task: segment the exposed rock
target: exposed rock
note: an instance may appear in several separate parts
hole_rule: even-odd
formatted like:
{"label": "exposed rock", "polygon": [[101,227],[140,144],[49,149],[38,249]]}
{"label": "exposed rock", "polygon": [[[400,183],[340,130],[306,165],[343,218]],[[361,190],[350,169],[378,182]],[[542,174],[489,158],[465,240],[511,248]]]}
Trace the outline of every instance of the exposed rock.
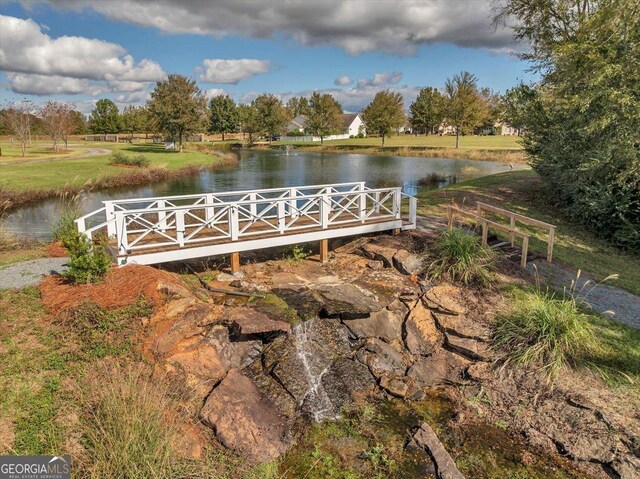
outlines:
{"label": "exposed rock", "polygon": [[640,479],[640,458],[629,454],[628,454],[618,460],[614,461],[611,465],[612,469],[614,469],[621,479]]}
{"label": "exposed rock", "polygon": [[407,348],[412,354],[421,355],[428,355],[433,353],[442,343],[443,337],[442,333],[438,330],[436,323],[430,311],[425,308],[421,302],[417,302],[411,311],[405,323],[405,344]]}
{"label": "exposed rock", "polygon": [[333,286],[325,285],[319,286],[313,290],[316,296],[322,303],[322,310],[329,316],[336,316],[338,315],[344,319],[364,316],[382,309],[382,305],[379,304],[372,295],[368,295],[359,288],[351,284],[342,284]]}
{"label": "exposed rock", "polygon": [[446,314],[466,314],[466,308],[453,298],[460,297],[462,293],[459,288],[449,285],[439,285],[431,288],[426,292],[423,298],[427,307],[437,310]]}
{"label": "exposed rock", "polygon": [[343,322],[355,336],[359,339],[370,337],[376,337],[388,342],[390,342],[401,337],[403,320],[407,310],[401,302],[403,309],[398,308],[394,311],[387,309],[372,313],[369,317],[349,320],[344,320]]}
{"label": "exposed rock", "polygon": [[340,357],[351,357],[351,349],[346,328],[336,320],[326,319],[315,319],[301,324],[295,327],[291,336],[279,338],[265,348],[263,362],[266,369],[271,372],[283,386],[294,398],[298,404],[302,404],[312,388],[314,380],[320,381],[319,377],[327,372],[334,361]]}
{"label": "exposed rock", "polygon": [[282,385],[271,375],[263,369],[261,358],[258,358],[243,369],[243,373],[251,379],[264,397],[266,397],[287,420],[293,430],[295,421],[299,415],[299,411],[298,404]]}
{"label": "exposed rock", "polygon": [[366,256],[370,258],[378,261],[382,261],[385,267],[393,267],[393,257],[398,249],[396,248],[379,245],[374,243],[368,243],[363,245],[361,249]]}
{"label": "exposed rock", "polygon": [[204,338],[196,337],[186,339],[174,348],[174,352],[166,358],[167,363],[179,366],[185,372],[214,383],[223,378],[229,369],[229,365],[221,358],[213,344]]}
{"label": "exposed rock", "polygon": [[224,317],[231,325],[231,329],[235,337],[262,335],[273,336],[283,333],[290,333],[291,327],[287,322],[273,320],[264,314],[252,308],[246,307],[234,307],[227,309],[224,313]]}
{"label": "exposed rock", "polygon": [[367,366],[373,375],[378,379],[385,375],[390,376],[404,376],[406,369],[405,359],[402,354],[392,346],[376,338],[368,338],[364,346],[357,352],[357,359]]}
{"label": "exposed rock", "polygon": [[435,433],[428,424],[423,422],[413,435],[412,438],[417,445],[422,447],[427,451],[434,461],[439,478],[444,479],[464,479],[464,477],[457,468],[455,463],[440,441]]}
{"label": "exposed rock", "polygon": [[237,280],[238,278],[236,275],[223,272],[220,272],[216,277],[217,282],[218,281],[225,282],[231,282]]}
{"label": "exposed rock", "polygon": [[434,387],[439,385],[457,383],[461,383],[461,375],[464,368],[470,364],[470,362],[451,352],[440,349],[427,358],[422,358],[415,362],[409,369],[407,375],[415,380],[417,384],[423,387]]}
{"label": "exposed rock", "polygon": [[464,316],[460,315],[454,315],[437,313],[433,313],[439,324],[447,333],[455,334],[457,336],[487,341],[491,338],[491,330],[486,324],[471,320]]}
{"label": "exposed rock", "polygon": [[385,390],[393,395],[402,398],[408,397],[407,396],[410,388],[406,381],[402,379],[397,377],[387,376],[383,376],[380,380],[380,386]]}
{"label": "exposed rock", "polygon": [[384,268],[384,263],[381,261],[376,260],[372,260],[367,263],[367,267],[373,270],[379,270]]}
{"label": "exposed rock", "polygon": [[262,396],[251,380],[236,370],[231,370],[216,388],[210,394],[200,412],[200,417],[204,424],[212,428],[220,442],[253,463],[259,463],[268,461],[278,456],[286,451],[291,442],[288,436],[285,424],[272,403]]}
{"label": "exposed rock", "polygon": [[157,289],[160,293],[172,299],[178,299],[191,298],[194,296],[189,289],[182,285],[175,282],[168,282],[160,281],[158,284]]}
{"label": "exposed rock", "polygon": [[368,368],[358,361],[347,358],[339,358],[332,364],[328,370],[322,377],[321,384],[331,401],[336,413],[339,413],[346,405],[354,402],[357,398],[367,394],[375,388],[376,383]]}
{"label": "exposed rock", "polygon": [[323,308],[323,304],[312,291],[302,287],[292,288],[282,288],[273,289],[273,292],[282,299],[293,309],[297,312],[301,319],[305,320],[311,320],[317,317]]}
{"label": "exposed rock", "polygon": [[484,361],[490,361],[493,357],[489,348],[488,344],[471,338],[464,338],[451,334],[446,334],[446,344],[449,349],[470,359]]}
{"label": "exposed rock", "polygon": [[403,249],[399,249],[394,255],[392,259],[394,267],[402,273],[408,275],[416,275],[421,273],[424,269],[424,259],[417,255],[410,253]]}

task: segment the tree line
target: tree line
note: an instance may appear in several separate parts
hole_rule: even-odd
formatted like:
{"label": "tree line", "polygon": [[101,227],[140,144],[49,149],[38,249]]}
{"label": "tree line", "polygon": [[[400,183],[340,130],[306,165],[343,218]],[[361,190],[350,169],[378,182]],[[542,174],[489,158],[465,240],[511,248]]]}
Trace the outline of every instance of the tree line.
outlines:
{"label": "tree line", "polygon": [[533,85],[522,84],[508,91],[505,96],[505,118],[515,127],[524,128],[523,143],[532,165],[550,187],[549,200],[591,231],[630,251],[640,252],[640,3],[636,0],[582,0],[578,2],[567,2],[560,0],[509,0],[503,6],[495,22],[516,19],[516,37],[527,41],[532,46],[523,56],[541,76],[540,81]]}
{"label": "tree line", "polygon": [[[86,122],[82,115],[65,104],[51,101],[36,110],[31,103],[17,103],[4,110],[4,126],[21,144],[26,155],[26,143],[36,127],[51,138],[55,150],[60,139],[66,142],[70,134],[90,132],[96,134],[129,134],[132,140],[135,133],[160,134],[182,146],[183,141],[194,133],[205,132],[223,135],[239,133],[252,144],[259,135],[270,141],[285,132],[290,121],[301,114],[305,116],[304,132],[320,137],[322,144],[326,136],[342,133],[344,129],[342,105],[330,94],[315,92],[309,97],[292,97],[285,103],[274,94],[262,94],[249,103],[239,105],[228,95],[215,96],[208,101],[194,80],[185,76],[175,74],[157,83],[145,106],[126,106],[121,112],[111,99],[98,99]],[[468,72],[462,72],[448,79],[442,90],[431,87],[422,89],[410,108],[409,116],[405,114],[403,97],[400,93],[386,90],[379,92],[363,110],[362,115],[368,134],[380,136],[383,146],[387,137],[409,123],[415,132],[427,134],[436,132],[441,125],[450,126],[456,135],[456,147],[460,146],[458,136],[471,133],[484,126],[492,127],[499,115],[501,98],[489,89],[478,89],[476,77]]]}

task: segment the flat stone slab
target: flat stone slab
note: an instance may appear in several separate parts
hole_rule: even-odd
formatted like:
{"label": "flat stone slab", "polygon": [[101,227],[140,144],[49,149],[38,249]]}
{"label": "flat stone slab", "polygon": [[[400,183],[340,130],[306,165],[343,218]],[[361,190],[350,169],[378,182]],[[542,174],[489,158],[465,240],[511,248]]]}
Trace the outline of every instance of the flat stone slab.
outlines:
{"label": "flat stone slab", "polygon": [[66,272],[69,258],[62,258],[44,258],[27,261],[9,265],[0,269],[0,289],[16,288],[20,288],[28,286],[38,285],[45,275],[60,274]]}

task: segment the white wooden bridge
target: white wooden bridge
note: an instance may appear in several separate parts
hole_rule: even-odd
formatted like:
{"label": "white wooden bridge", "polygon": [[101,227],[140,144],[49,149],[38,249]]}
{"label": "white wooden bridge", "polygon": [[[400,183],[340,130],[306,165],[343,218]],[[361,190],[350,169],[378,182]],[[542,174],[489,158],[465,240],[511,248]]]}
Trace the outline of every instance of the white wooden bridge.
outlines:
{"label": "white wooden bridge", "polygon": [[103,201],[103,207],[76,220],[78,230],[90,238],[101,230],[108,238],[108,249],[121,266],[129,263],[152,264],[203,257],[232,254],[232,271],[239,268],[239,252],[320,240],[321,260],[327,260],[327,239],[390,230],[415,229],[417,198],[404,194],[400,187],[382,188],[368,188],[364,182],[347,183],[174,196]]}

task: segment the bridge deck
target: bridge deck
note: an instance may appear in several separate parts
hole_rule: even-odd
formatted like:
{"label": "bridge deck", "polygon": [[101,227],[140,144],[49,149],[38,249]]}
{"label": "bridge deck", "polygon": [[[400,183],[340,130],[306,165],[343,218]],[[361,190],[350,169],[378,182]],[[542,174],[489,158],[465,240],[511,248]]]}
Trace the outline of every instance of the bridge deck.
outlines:
{"label": "bridge deck", "polygon": [[[244,251],[393,229],[415,229],[416,199],[402,193],[400,188],[368,189],[361,183],[346,184],[288,188],[173,197],[125,200],[117,202],[105,202],[105,207],[78,220],[78,229],[89,236],[102,229],[106,230],[109,249],[116,258],[119,265],[130,263],[148,264],[233,253]],[[93,226],[88,225],[89,219],[104,213],[106,221]],[[409,202],[409,216],[402,218],[401,203],[403,198]]]}

